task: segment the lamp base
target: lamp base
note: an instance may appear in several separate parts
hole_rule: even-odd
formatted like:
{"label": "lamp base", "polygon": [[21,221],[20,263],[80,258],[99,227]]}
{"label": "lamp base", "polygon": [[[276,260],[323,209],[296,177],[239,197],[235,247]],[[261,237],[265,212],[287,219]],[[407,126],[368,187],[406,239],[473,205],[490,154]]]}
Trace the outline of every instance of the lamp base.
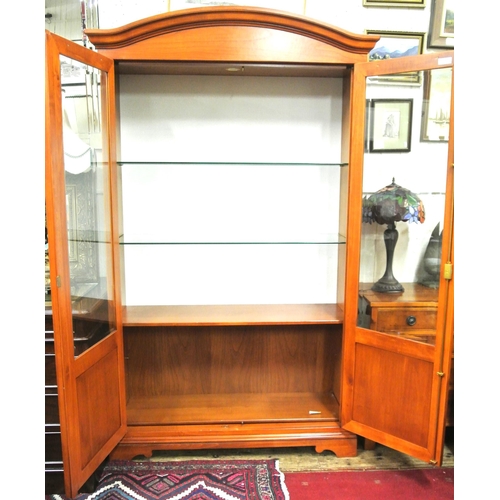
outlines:
{"label": "lamp base", "polygon": [[404,288],[393,275],[392,266],[395,247],[398,239],[398,232],[395,226],[394,222],[388,224],[387,228],[384,232],[384,241],[386,249],[386,269],[384,274],[372,287],[372,291],[387,293],[393,293],[404,292]]}
{"label": "lamp base", "polygon": [[393,293],[404,292],[404,287],[397,280],[391,281],[386,281],[382,278],[374,284],[371,288],[373,291],[385,293]]}

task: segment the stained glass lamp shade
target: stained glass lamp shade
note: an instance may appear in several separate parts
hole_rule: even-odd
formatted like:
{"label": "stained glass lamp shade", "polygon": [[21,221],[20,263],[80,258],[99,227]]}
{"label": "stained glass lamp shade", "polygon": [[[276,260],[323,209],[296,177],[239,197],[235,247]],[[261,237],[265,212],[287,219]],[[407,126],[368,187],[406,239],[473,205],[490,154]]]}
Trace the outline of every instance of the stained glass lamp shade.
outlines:
{"label": "stained glass lamp shade", "polygon": [[406,222],[423,223],[425,219],[425,213],[423,204],[419,197],[411,191],[396,184],[393,177],[392,183],[373,194],[363,199],[363,222],[370,223],[387,224],[387,228],[384,232],[384,240],[386,251],[386,269],[384,275],[372,286],[372,290],[379,292],[392,293],[403,292],[404,288],[394,276],[392,268],[395,247],[399,237],[395,222]]}

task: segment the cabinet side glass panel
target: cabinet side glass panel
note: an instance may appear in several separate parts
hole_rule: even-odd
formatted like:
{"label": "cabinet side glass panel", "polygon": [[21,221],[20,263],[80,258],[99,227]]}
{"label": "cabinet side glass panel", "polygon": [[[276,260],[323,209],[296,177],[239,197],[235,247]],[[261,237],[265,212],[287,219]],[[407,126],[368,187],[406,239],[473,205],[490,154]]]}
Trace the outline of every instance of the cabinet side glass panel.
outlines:
{"label": "cabinet side glass panel", "polygon": [[152,305],[336,303],[338,247],[346,242],[339,235],[340,147],[341,139],[342,79],[256,77],[240,78],[205,76],[196,77],[154,75],[148,76],[120,75],[121,161],[124,278],[124,304],[129,305]]}
{"label": "cabinet side glass panel", "polygon": [[115,328],[111,267],[111,237],[109,201],[109,175],[103,142],[101,106],[101,71],[66,57],[61,57],[61,67],[65,185],[67,220],[67,230],[75,355],[80,354],[112,332]]}
{"label": "cabinet side glass panel", "polygon": [[422,85],[402,84],[397,74],[384,78],[384,85],[374,79],[367,84],[367,113],[366,146],[363,175],[363,217],[360,270],[358,325],[378,331],[425,343],[434,344],[441,259],[441,237],[444,223],[451,88],[451,68],[444,68],[421,72]]}

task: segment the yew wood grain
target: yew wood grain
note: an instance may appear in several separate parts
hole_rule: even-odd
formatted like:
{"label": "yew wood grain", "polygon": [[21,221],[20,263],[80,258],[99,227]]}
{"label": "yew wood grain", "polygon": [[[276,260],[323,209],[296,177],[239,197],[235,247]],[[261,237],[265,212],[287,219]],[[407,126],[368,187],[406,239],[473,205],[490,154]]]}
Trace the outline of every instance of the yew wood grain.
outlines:
{"label": "yew wood grain", "polygon": [[340,357],[334,354],[342,333],[341,325],[301,325],[279,326],[180,327],[125,327],[124,338],[126,358],[127,392],[129,398],[190,394],[217,394],[299,392],[320,393],[331,393],[335,372],[340,369],[334,365],[340,362]]}
{"label": "yew wood grain", "polygon": [[110,456],[111,459],[129,459],[139,455],[151,456],[154,450],[197,449],[279,447],[302,446],[314,446],[317,452],[328,450],[332,451],[339,457],[352,457],[357,455],[357,436],[343,430],[336,421],[310,421],[305,422],[214,424],[129,426],[127,434]]}
{"label": "yew wood grain", "polygon": [[[106,443],[114,430],[121,425],[122,419],[119,402],[120,393],[118,383],[112,378],[105,384],[101,383],[102,373],[116,373],[119,359],[117,350],[111,350],[106,356],[96,361],[92,366],[81,373],[76,380],[76,388],[79,399],[79,433],[81,437],[81,454],[83,463],[87,464]],[[101,407],[107,407],[106,418],[102,418]]]}
{"label": "yew wood grain", "polygon": [[428,445],[428,435],[433,376],[433,362],[400,355],[396,353],[359,344],[356,348],[357,359],[359,364],[355,371],[354,383],[355,387],[353,409],[353,417],[357,422],[366,423],[383,432],[423,447]]}
{"label": "yew wood grain", "polygon": [[[185,43],[189,45],[190,36],[201,34],[205,46],[211,42],[213,38],[217,39],[219,33],[228,33],[223,37],[229,46],[237,47],[235,42],[244,42],[235,30],[246,28],[260,30],[258,36],[251,40],[257,46],[263,45],[273,53],[273,44],[268,40],[272,34],[281,32],[295,35],[297,40],[313,40],[318,42],[314,51],[309,52],[306,57],[310,61],[324,49],[330,47],[338,49],[336,56],[342,58],[343,54],[358,55],[364,60],[367,53],[373,48],[379,37],[374,35],[360,35],[308,18],[288,12],[252,7],[220,6],[207,8],[176,11],[149,17],[120,27],[106,30],[86,29],[85,33],[98,50],[109,49],[121,49],[120,54],[127,54],[127,49],[131,46],[138,45],[141,41],[150,42],[147,46],[148,51],[142,53],[140,59],[144,59],[154,54],[155,43],[167,36],[181,35]],[[297,52],[296,43],[278,47],[278,56],[291,52]],[[251,53],[254,48],[248,43],[237,49],[245,55]],[[203,46],[197,45],[197,60],[207,60],[202,56]],[[262,62],[266,60],[265,56],[254,60]],[[207,33],[207,29],[214,30]],[[160,59],[165,58],[164,53]],[[288,51],[282,48],[287,47]]]}
{"label": "yew wood grain", "polygon": [[185,424],[271,422],[302,421],[338,421],[338,402],[332,394],[324,393],[304,393],[270,393],[266,394],[246,393],[195,395],[181,395],[131,399],[127,404],[128,425],[172,425]]}
{"label": "yew wood grain", "polygon": [[271,305],[260,304],[256,305],[204,305],[188,306],[184,305],[172,306],[124,306],[123,311],[123,326],[200,326],[223,325],[266,325],[281,324],[285,325],[316,324],[341,324],[343,320],[343,312],[340,306],[336,304],[281,304]]}

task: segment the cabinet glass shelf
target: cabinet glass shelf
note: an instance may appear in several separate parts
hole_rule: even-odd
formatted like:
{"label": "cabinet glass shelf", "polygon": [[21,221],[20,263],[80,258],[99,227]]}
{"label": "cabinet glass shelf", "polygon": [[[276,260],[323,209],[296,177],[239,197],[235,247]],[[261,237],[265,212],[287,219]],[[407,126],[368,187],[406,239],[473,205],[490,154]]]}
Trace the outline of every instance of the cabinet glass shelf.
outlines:
{"label": "cabinet glass shelf", "polygon": [[123,256],[126,305],[198,304],[313,303],[336,303],[337,273],[339,257],[345,247],[346,237],[341,228],[341,164],[325,163],[267,163],[121,162],[122,224],[119,241]]}
{"label": "cabinet glass shelf", "polygon": [[211,165],[215,166],[220,165],[249,166],[253,165],[258,166],[291,166],[289,167],[298,166],[329,167],[347,167],[349,163],[343,162],[264,162],[232,162],[224,161],[218,162],[212,161],[208,162],[191,161],[193,162],[179,161],[119,161],[116,163],[120,166],[133,165],[164,165],[168,166],[177,165]]}
{"label": "cabinet glass shelf", "polygon": [[345,236],[339,235],[327,235],[306,237],[299,240],[296,239],[278,238],[273,234],[272,241],[262,238],[257,241],[226,241],[212,237],[203,241],[155,241],[151,238],[126,238],[122,235],[119,241],[120,245],[345,245],[346,241]]}

